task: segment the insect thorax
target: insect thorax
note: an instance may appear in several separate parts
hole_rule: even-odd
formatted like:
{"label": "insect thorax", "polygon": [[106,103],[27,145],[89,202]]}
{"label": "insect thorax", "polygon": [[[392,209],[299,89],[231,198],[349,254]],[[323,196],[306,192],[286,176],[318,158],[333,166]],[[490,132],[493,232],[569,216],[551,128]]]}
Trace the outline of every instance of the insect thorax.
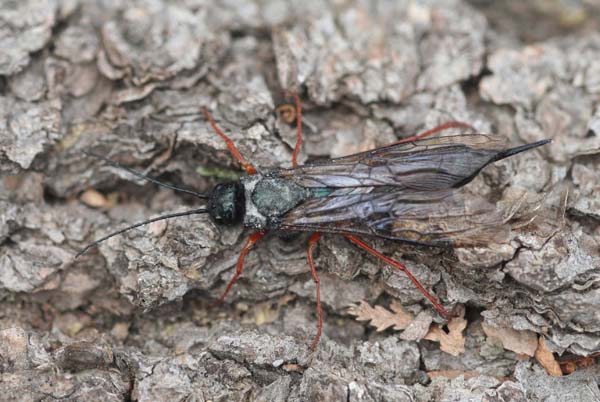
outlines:
{"label": "insect thorax", "polygon": [[244,219],[244,226],[256,229],[278,229],[280,218],[287,212],[295,207],[305,200],[310,197],[310,192],[306,189],[288,180],[277,177],[258,175],[258,174],[242,178],[241,182],[244,187],[245,195],[246,209]]}

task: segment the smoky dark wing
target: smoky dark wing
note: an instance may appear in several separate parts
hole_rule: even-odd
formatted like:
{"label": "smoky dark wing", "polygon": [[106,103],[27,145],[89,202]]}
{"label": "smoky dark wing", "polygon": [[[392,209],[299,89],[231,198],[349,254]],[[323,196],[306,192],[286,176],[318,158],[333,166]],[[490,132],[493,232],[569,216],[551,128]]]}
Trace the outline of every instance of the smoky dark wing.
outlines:
{"label": "smoky dark wing", "polygon": [[492,242],[504,242],[510,232],[505,222],[511,217],[512,209],[504,212],[480,197],[469,193],[464,188],[433,191],[415,191],[399,190],[392,187],[363,187],[351,189],[338,189],[327,197],[311,199],[286,214],[281,221],[281,229],[338,233],[364,234],[413,243],[454,247],[483,245]]}
{"label": "smoky dark wing", "polygon": [[506,140],[499,137],[479,134],[433,138],[393,145],[319,163],[279,171],[274,173],[316,192],[317,196],[304,202],[281,217],[280,229],[363,234],[422,244],[462,246],[483,244],[493,241],[501,241],[508,233],[505,216],[483,198],[469,194],[461,187],[497,156],[506,147]]}
{"label": "smoky dark wing", "polygon": [[505,139],[494,136],[478,134],[434,138],[392,145],[340,158],[332,159],[321,162],[278,171],[273,174],[293,181],[297,184],[309,188],[343,188],[367,186],[392,186],[402,189],[411,189],[417,191],[433,191],[454,186],[472,176],[493,159],[506,145]]}

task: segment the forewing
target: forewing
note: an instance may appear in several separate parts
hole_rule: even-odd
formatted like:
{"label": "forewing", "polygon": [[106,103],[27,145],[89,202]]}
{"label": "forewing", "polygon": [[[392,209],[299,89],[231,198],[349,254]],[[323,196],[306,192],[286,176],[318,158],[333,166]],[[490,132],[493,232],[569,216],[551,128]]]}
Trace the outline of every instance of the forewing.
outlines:
{"label": "forewing", "polygon": [[479,134],[433,138],[393,145],[319,163],[278,171],[273,173],[314,191],[315,197],[305,201],[284,215],[278,225],[280,229],[362,234],[421,244],[462,246],[483,244],[493,241],[503,241],[508,233],[505,215],[481,197],[470,194],[460,186],[467,182],[498,155],[506,147],[506,140],[499,137]]}
{"label": "forewing", "polygon": [[433,191],[413,191],[399,190],[392,187],[364,187],[352,189],[340,189],[326,197],[311,199],[288,213],[282,218],[281,229],[371,235],[396,240],[429,245],[452,246],[456,247],[482,245],[492,242],[504,242],[510,232],[505,222],[510,218],[512,211],[501,211],[481,197],[470,194],[464,188]]}
{"label": "forewing", "polygon": [[400,189],[409,189],[419,191],[434,191],[451,187],[475,174],[495,157],[506,146],[506,140],[500,137],[479,134],[433,138],[393,145],[340,158],[332,159],[321,162],[278,171],[273,174],[293,181],[297,184],[309,188],[343,188],[367,186],[393,186]]}

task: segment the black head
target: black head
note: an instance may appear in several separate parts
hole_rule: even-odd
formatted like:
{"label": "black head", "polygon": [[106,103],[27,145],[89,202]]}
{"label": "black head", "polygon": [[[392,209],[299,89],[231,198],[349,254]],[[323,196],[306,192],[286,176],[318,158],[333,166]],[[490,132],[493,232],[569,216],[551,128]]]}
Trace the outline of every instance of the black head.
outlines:
{"label": "black head", "polygon": [[240,182],[234,182],[232,183],[223,183],[216,185],[210,194],[208,202],[208,208],[209,214],[215,222],[222,224],[232,224],[241,222],[245,213],[245,203],[244,188]]}

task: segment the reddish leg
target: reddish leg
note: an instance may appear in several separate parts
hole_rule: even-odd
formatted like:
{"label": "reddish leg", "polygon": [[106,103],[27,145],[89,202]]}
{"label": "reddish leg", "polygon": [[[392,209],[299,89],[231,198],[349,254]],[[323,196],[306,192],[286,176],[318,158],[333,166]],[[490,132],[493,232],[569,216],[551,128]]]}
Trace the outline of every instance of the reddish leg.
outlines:
{"label": "reddish leg", "polygon": [[215,304],[219,304],[223,302],[228,293],[234,284],[239,278],[242,274],[244,263],[245,258],[249,251],[254,245],[257,242],[265,235],[265,232],[258,231],[250,235],[239,256],[236,266],[236,273],[229,282],[226,287],[222,295]]}
{"label": "reddish leg", "polygon": [[221,131],[206,108],[203,108],[203,112],[206,118],[209,122],[213,129],[225,142],[229,150],[233,156],[243,167],[250,176],[258,172],[253,165],[246,161],[239,151],[238,151],[233,142],[230,138]]}
{"label": "reddish leg", "polygon": [[466,123],[458,122],[448,122],[441,125],[435,127],[427,131],[417,135],[400,140],[391,144],[391,145],[404,143],[413,141],[418,140],[450,128],[465,128],[470,130],[475,131],[474,127]]}
{"label": "reddish leg", "polygon": [[407,269],[405,265],[386,256],[377,251],[358,238],[351,235],[344,236],[352,243],[361,248],[390,265],[405,273],[422,294],[430,301],[439,313],[448,320],[454,317],[444,309],[444,308],[434,296],[430,294],[412,273]]}
{"label": "reddish leg", "polygon": [[297,141],[293,151],[292,160],[292,166],[294,167],[298,166],[297,159],[301,146],[303,142],[302,127],[302,108],[300,99],[298,95],[290,91],[286,91],[286,95],[293,97],[295,102],[295,114],[297,129]]}
{"label": "reddish leg", "polygon": [[316,289],[317,318],[318,319],[317,332],[312,343],[311,348],[314,352],[315,351],[319,342],[322,332],[322,310],[320,298],[320,280],[317,273],[312,254],[314,247],[319,240],[321,236],[321,232],[315,232],[311,237],[309,241],[307,252],[309,265],[310,267],[312,276],[315,283]]}

